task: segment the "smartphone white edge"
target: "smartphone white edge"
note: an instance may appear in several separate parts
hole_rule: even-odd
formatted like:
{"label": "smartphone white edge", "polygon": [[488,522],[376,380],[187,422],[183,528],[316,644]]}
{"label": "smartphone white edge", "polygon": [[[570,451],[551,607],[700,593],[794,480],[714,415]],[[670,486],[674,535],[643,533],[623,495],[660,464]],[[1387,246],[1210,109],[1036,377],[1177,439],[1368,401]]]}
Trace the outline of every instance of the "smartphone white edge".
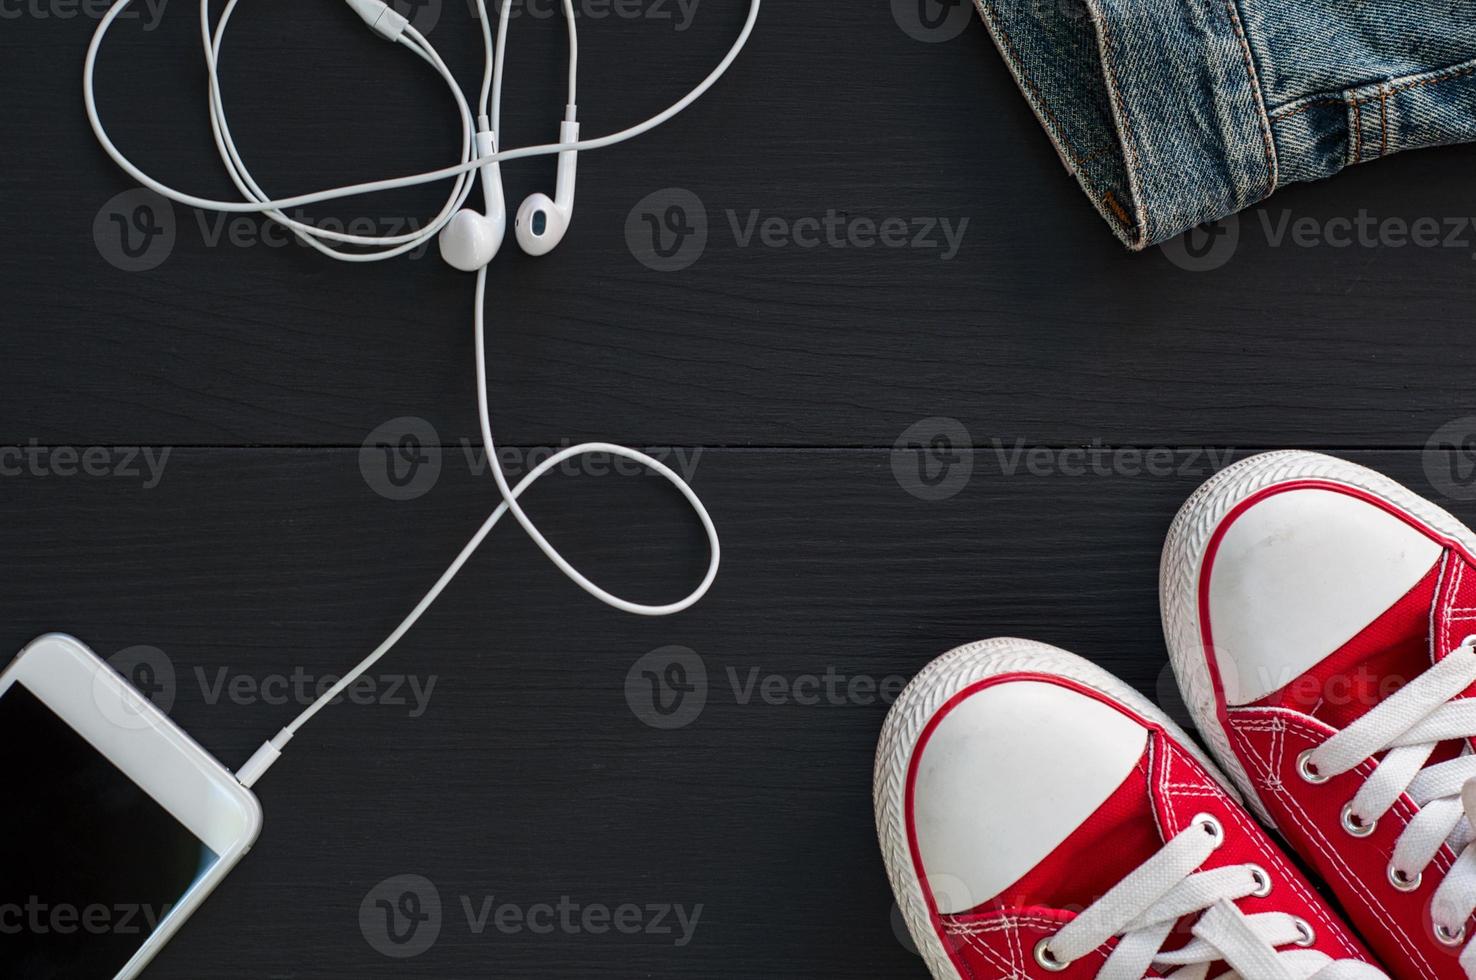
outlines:
{"label": "smartphone white edge", "polygon": [[34,640],[0,674],[0,697],[15,684],[26,689],[173,816],[219,858],[175,904],[113,980],[134,980],[250,849],[260,834],[264,817],[258,800],[220,763],[79,640],[66,634],[52,633]]}

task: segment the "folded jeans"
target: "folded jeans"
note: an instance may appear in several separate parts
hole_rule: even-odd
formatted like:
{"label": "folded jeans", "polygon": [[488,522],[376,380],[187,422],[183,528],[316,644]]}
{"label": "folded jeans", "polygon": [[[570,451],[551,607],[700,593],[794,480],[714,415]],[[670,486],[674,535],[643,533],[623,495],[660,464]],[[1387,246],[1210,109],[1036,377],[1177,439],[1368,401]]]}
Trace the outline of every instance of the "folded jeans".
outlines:
{"label": "folded jeans", "polygon": [[1246,208],[1289,182],[1326,178],[1345,167],[1409,149],[1476,140],[1476,0],[996,0],[973,0],[1010,69],[1064,161],[1117,235],[1132,249],[1141,249]]}

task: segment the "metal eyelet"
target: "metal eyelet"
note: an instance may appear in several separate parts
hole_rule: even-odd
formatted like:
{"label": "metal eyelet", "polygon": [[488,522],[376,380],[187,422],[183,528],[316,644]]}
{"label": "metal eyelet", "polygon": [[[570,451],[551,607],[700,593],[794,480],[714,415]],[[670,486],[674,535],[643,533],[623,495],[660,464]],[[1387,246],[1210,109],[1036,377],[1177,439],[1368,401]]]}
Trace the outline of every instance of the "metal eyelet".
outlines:
{"label": "metal eyelet", "polygon": [[1467,929],[1463,923],[1454,933],[1441,924],[1436,924],[1434,928],[1435,938],[1444,945],[1450,947],[1460,946],[1465,941]]}
{"label": "metal eyelet", "polygon": [[1410,875],[1390,863],[1387,869],[1388,878],[1392,886],[1397,890],[1403,892],[1412,892],[1418,890],[1422,883],[1422,873],[1417,873]]}
{"label": "metal eyelet", "polygon": [[1310,758],[1314,750],[1309,748],[1299,755],[1297,761],[1297,770],[1300,776],[1305,782],[1315,785],[1326,783],[1331,777],[1321,775],[1311,763]]}
{"label": "metal eyelet", "polygon": [[1312,947],[1316,941],[1316,934],[1312,926],[1304,919],[1297,917],[1294,921],[1299,933],[1299,938],[1295,941],[1295,945],[1302,947]]}
{"label": "metal eyelet", "polygon": [[1217,818],[1207,813],[1200,813],[1193,817],[1191,825],[1199,827],[1207,834],[1222,844],[1225,836],[1223,826]]}
{"label": "metal eyelet", "polygon": [[1353,805],[1350,801],[1343,809],[1341,815],[1342,828],[1351,836],[1359,838],[1364,838],[1373,834],[1377,827],[1377,821],[1364,821],[1353,812]]}
{"label": "metal eyelet", "polygon": [[1273,881],[1265,869],[1257,865],[1247,865],[1247,869],[1256,883],[1257,887],[1250,897],[1265,898],[1271,894],[1273,889]]}
{"label": "metal eyelet", "polygon": [[1052,937],[1046,937],[1039,941],[1034,948],[1034,957],[1037,963],[1044,969],[1051,972],[1061,972],[1069,968],[1071,962],[1058,960],[1048,947]]}

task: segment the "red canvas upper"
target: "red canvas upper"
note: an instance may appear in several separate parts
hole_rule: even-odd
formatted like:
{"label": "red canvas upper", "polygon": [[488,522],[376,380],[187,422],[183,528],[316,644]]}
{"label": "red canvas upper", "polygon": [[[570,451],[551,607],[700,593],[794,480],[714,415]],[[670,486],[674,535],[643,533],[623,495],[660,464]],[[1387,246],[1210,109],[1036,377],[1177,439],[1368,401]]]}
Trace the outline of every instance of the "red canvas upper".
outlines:
{"label": "red canvas upper", "polygon": [[[1304,919],[1315,931],[1315,946],[1335,959],[1374,960],[1290,861],[1194,757],[1163,730],[1120,705],[1113,705],[1151,731],[1145,754],[1128,778],[1087,820],[1045,860],[995,898],[964,914],[932,917],[961,976],[981,980],[1058,977],[1087,980],[1095,976],[1112,950],[1112,942],[1059,972],[1047,972],[1034,961],[1034,948],[1156,853],[1200,814],[1214,815],[1226,829],[1226,842],[1207,859],[1201,870],[1237,864],[1256,864],[1268,871],[1275,885],[1267,898],[1248,897],[1238,904],[1248,914],[1278,910]],[[1189,941],[1193,921],[1185,920],[1167,947],[1174,948]]]}
{"label": "red canvas upper", "polygon": [[[1320,785],[1307,782],[1297,771],[1299,756],[1350,724],[1449,653],[1476,630],[1476,567],[1468,555],[1427,531],[1447,546],[1441,556],[1414,588],[1386,610],[1370,610],[1370,623],[1359,634],[1302,676],[1258,702],[1242,707],[1226,707],[1222,695],[1218,709],[1231,747],[1256,788],[1259,799],[1291,847],[1333,891],[1350,920],[1398,980],[1468,980],[1458,961],[1461,949],[1437,941],[1429,913],[1431,897],[1457,856],[1444,847],[1417,890],[1403,893],[1388,883],[1388,867],[1396,842],[1419,808],[1405,795],[1366,838],[1355,838],[1341,828],[1341,814],[1377,764],[1377,758]],[[1458,741],[1438,749],[1430,763],[1455,757],[1463,746]],[[1202,622],[1204,649],[1213,649],[1213,623]],[[1212,565],[1208,561],[1200,574],[1207,580]]]}

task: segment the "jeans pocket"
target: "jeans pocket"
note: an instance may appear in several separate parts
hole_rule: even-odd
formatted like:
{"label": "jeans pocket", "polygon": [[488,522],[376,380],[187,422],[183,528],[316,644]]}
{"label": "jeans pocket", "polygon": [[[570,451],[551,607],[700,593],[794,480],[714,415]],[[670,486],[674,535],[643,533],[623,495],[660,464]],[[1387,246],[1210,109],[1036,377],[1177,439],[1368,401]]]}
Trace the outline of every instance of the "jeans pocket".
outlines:
{"label": "jeans pocket", "polygon": [[1272,110],[1271,117],[1281,164],[1281,182],[1322,179],[1352,164],[1362,163],[1405,150],[1476,141],[1476,59],[1432,71],[1378,81],[1337,92],[1311,96]]}

